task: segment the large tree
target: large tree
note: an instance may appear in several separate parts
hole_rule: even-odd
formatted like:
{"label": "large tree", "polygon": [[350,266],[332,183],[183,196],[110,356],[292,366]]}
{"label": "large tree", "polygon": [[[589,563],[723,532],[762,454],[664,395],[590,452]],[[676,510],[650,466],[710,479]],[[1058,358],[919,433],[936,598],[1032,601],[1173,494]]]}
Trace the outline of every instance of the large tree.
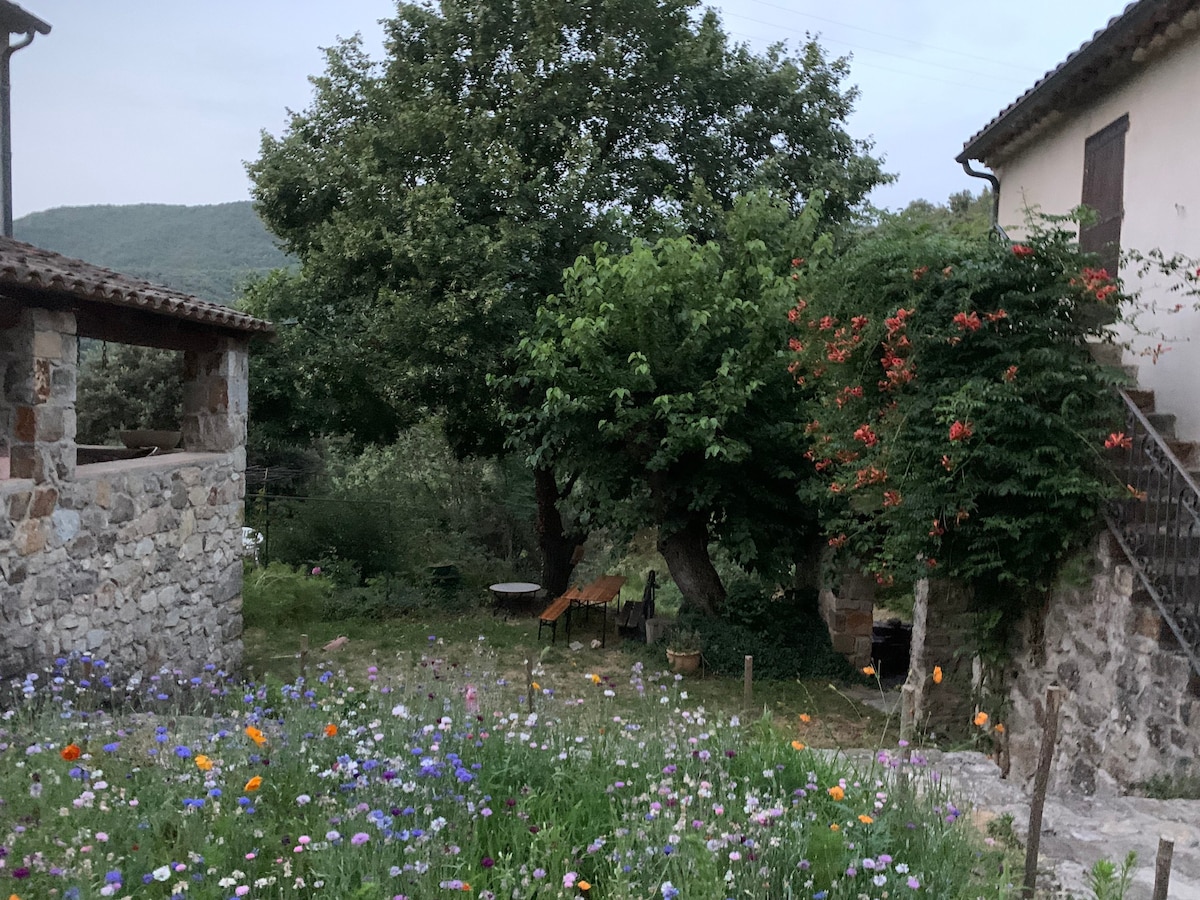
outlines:
{"label": "large tree", "polygon": [[709,555],[709,544],[717,539],[738,563],[773,577],[787,572],[803,542],[816,533],[815,518],[796,502],[801,485],[813,475],[806,459],[805,412],[787,368],[788,311],[794,303],[793,252],[811,245],[818,203],[814,202],[803,217],[793,217],[786,204],[758,192],[736,200],[723,241],[701,243],[686,235],[635,243],[628,252],[612,255],[599,246],[595,259],[581,259],[566,273],[564,290],[539,309],[536,326],[518,348],[523,367],[512,380],[539,399],[514,417],[538,464],[552,463],[582,473],[583,498],[599,521],[632,529],[656,526],[659,549],[688,604],[709,615],[718,612],[726,591]]}
{"label": "large tree", "polygon": [[[387,26],[387,59],[375,64],[352,39],[330,49],[312,101],[279,138],[264,134],[260,158],[249,166],[257,209],[301,265],[302,285],[264,286],[251,297],[256,312],[300,323],[286,337],[283,359],[314,360],[340,373],[371,359],[370,379],[354,378],[354,398],[311,376],[297,384],[321,384],[321,401],[296,414],[304,397],[273,395],[294,433],[347,428],[374,439],[426,410],[444,411],[451,441],[462,452],[498,452],[505,436],[502,416],[531,402],[529,396],[489,388],[486,376],[510,371],[510,351],[545,297],[559,289],[563,270],[597,241],[616,249],[678,221],[700,238],[718,237],[722,214],[736,197],[759,185],[775,189],[797,209],[815,189],[825,190],[828,218],[845,219],[882,176],[877,162],[843,128],[855,94],[842,86],[846,62],[828,60],[814,42],[792,55],[777,47],[760,56],[729,42],[713,12],[698,13],[694,0],[447,0],[435,5],[401,3]],[[566,585],[572,544],[555,506],[571,478],[544,467],[536,472],[545,584],[554,591]],[[359,407],[378,411],[362,422]]]}

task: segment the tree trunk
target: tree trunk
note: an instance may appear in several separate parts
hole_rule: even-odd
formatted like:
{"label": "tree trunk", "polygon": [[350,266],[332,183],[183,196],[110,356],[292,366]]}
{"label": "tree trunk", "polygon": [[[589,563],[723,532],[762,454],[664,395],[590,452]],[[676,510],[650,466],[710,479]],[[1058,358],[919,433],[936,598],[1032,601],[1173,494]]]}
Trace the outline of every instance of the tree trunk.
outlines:
{"label": "tree trunk", "polygon": [[725,589],[709,555],[709,536],[706,518],[694,514],[683,528],[670,533],[660,530],[658,549],[665,561],[672,577],[682,594],[686,604],[712,617],[718,614],[725,600]]}
{"label": "tree trunk", "polygon": [[537,509],[537,532],[542,558],[542,569],[541,582],[549,597],[557,597],[567,590],[575,564],[574,559],[575,551],[584,542],[579,534],[566,534],[558,504],[561,498],[554,472],[547,468],[537,468],[534,472]]}

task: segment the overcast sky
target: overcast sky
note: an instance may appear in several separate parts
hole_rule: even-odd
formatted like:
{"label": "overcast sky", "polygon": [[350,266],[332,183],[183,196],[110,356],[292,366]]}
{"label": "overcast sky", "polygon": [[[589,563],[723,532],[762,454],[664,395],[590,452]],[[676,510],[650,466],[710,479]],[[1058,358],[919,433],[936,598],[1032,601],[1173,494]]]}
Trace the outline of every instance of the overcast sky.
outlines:
{"label": "overcast sky", "polygon": [[[394,0],[208,0],[202,3],[173,0],[20,0],[21,6],[52,24],[53,32],[12,56],[14,207],[17,216],[58,206],[149,202],[207,204],[248,198],[243,162],[256,156],[261,128],[279,134],[286,122],[286,108],[304,109],[312,93],[306,77],[324,68],[320,48],[359,31],[373,58],[382,53],[380,19],[392,13]],[[760,50],[773,40],[796,44],[813,32],[831,54],[853,56],[851,81],[862,91],[850,128],[856,137],[870,138],[899,180],[872,197],[878,205],[896,208],[919,196],[938,202],[964,187],[977,191],[982,182],[966,177],[954,160],[964,141],[1126,5],[1118,0],[844,0],[721,0],[715,3],[731,36]]]}

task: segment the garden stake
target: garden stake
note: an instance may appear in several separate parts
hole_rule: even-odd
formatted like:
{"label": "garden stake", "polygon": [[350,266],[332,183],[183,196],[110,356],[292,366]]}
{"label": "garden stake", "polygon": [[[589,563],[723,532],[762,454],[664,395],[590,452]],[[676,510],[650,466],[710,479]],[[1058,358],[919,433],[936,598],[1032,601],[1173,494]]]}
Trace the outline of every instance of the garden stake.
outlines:
{"label": "garden stake", "polygon": [[300,650],[299,654],[300,664],[300,674],[302,678],[307,676],[307,660],[309,649],[309,638],[308,634],[300,634]]}
{"label": "garden stake", "polygon": [[534,678],[533,672],[534,664],[531,657],[526,660],[527,688],[527,694],[530,713],[535,712],[534,705],[534,690],[533,686]]}
{"label": "garden stake", "polygon": [[744,659],[744,680],[743,703],[744,709],[748,711],[751,709],[753,702],[753,689],[752,685],[753,673],[753,655],[746,655]]}
{"label": "garden stake", "polygon": [[1167,900],[1173,853],[1174,842],[1160,835],[1157,854],[1155,878],[1152,896],[1152,900]]}
{"label": "garden stake", "polygon": [[1055,749],[1061,704],[1064,692],[1062,688],[1056,685],[1047,689],[1043,736],[1031,802],[1022,897],[1026,900],[1032,900],[1036,884],[1038,859],[1043,810],[1051,766]]}

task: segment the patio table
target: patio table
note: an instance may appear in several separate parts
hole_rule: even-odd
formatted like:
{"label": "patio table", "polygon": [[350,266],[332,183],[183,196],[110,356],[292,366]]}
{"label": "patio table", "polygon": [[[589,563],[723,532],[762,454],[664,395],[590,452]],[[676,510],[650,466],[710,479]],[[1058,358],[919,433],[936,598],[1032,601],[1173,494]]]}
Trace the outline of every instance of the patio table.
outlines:
{"label": "patio table", "polygon": [[541,588],[539,584],[527,582],[506,582],[493,584],[488,587],[494,598],[493,612],[494,616],[503,608],[511,610],[511,604],[517,600],[533,598]]}

